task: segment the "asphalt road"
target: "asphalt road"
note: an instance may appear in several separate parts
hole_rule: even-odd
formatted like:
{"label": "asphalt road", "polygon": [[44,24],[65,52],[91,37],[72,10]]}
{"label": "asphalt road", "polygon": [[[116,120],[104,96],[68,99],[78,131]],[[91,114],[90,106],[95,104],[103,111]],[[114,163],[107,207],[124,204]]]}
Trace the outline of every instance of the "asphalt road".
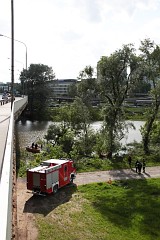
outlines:
{"label": "asphalt road", "polygon": [[145,173],[141,173],[141,174],[136,173],[134,168],[130,169],[113,170],[107,171],[100,171],[84,173],[78,173],[76,178],[74,181],[75,184],[80,185],[91,183],[100,182],[108,182],[109,180],[113,181],[114,180],[136,179],[158,178],[160,178],[160,166],[156,167],[146,167],[146,169]]}

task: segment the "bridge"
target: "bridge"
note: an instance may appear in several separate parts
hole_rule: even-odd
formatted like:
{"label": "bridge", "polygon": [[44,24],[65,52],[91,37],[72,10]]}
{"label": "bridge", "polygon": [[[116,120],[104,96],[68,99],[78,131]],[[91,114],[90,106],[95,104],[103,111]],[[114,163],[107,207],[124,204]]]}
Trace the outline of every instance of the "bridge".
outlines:
{"label": "bridge", "polygon": [[14,129],[15,121],[20,115],[26,106],[28,102],[28,98],[26,97],[22,97],[24,98],[15,98],[15,100],[12,107],[12,112],[11,109],[11,102],[8,100],[0,100],[0,239],[3,240],[10,240],[12,237],[12,191],[13,171],[14,151]]}

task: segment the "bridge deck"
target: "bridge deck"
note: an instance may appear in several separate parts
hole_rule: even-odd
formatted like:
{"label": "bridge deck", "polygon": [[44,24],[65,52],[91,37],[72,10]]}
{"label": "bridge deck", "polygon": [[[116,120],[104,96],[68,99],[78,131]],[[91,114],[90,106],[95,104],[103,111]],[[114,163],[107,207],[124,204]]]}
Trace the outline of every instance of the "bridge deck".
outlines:
{"label": "bridge deck", "polygon": [[7,136],[8,131],[9,123],[11,112],[11,104],[10,102],[6,104],[0,106],[0,171],[1,169],[2,163],[5,147]]}
{"label": "bridge deck", "polygon": [[[7,103],[6,103],[3,105],[0,104],[0,174],[1,176],[2,164],[6,144],[7,134],[8,134],[9,122],[11,114],[11,102]],[[19,100],[23,100],[23,98],[17,97],[15,98],[15,102],[18,102]]]}

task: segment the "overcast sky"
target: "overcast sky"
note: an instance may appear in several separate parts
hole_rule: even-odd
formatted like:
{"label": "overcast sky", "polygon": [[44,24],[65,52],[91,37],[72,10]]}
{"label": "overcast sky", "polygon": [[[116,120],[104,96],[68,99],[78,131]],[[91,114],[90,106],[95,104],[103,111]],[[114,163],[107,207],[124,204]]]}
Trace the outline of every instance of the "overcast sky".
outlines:
{"label": "overcast sky", "polygon": [[[96,67],[97,63],[102,56],[108,56],[117,49],[121,48],[123,44],[133,43],[137,48],[140,44],[140,41],[149,38],[160,45],[160,0],[14,0],[14,38],[25,43],[27,47],[28,61],[28,66],[32,63],[39,64],[44,64],[52,67],[57,79],[72,78],[77,78],[80,72],[86,65],[90,65]],[[0,82],[5,82],[10,81],[11,77],[10,71],[11,59],[11,43],[10,39],[4,37],[0,37]],[[0,33],[11,38],[11,0],[0,0]],[[26,49],[24,44],[15,41],[15,82],[18,82],[19,72],[26,66],[25,57]]]}

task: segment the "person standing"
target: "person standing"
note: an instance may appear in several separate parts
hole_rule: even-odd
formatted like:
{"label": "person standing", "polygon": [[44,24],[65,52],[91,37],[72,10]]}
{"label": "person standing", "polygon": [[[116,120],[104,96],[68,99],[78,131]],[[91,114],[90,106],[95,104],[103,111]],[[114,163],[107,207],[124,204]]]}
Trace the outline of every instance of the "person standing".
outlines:
{"label": "person standing", "polygon": [[143,167],[143,173],[145,173],[146,162],[144,158],[143,159],[143,163],[142,161]]}
{"label": "person standing", "polygon": [[143,163],[139,162],[138,167],[138,173],[141,174],[142,164]]}
{"label": "person standing", "polygon": [[139,161],[137,160],[135,164],[136,172],[137,174],[139,167]]}

